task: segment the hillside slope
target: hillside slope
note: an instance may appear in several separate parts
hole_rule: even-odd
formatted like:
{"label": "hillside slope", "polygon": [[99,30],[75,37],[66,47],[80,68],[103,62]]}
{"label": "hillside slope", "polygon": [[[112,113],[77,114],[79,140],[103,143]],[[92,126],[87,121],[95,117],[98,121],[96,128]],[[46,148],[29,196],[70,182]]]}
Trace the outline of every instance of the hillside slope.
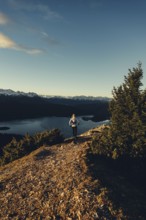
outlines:
{"label": "hillside slope", "polygon": [[[73,220],[77,219],[81,220],[104,219],[129,219],[128,216],[124,215],[124,212],[120,206],[116,206],[110,197],[110,190],[106,187],[99,178],[93,178],[92,172],[90,172],[92,164],[88,165],[87,154],[89,147],[90,135],[86,133],[86,136],[81,135],[78,140],[78,144],[74,144],[71,139],[67,140],[63,143],[51,147],[43,146],[29,155],[0,168],[0,219],[4,220],[11,219],[23,219],[36,220],[43,219],[47,220],[52,219]],[[100,163],[99,169],[104,175],[106,171],[109,177],[108,169],[103,171],[103,167]],[[134,219],[143,219],[145,218],[135,216],[137,217]]]}

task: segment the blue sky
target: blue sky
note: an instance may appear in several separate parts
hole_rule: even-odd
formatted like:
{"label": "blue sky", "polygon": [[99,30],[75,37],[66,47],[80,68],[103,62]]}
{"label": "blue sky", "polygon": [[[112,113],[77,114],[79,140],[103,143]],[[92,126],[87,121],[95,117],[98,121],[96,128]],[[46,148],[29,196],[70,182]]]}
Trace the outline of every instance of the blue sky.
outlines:
{"label": "blue sky", "polygon": [[8,89],[9,88],[16,91],[35,92],[39,94],[50,95],[73,96],[79,95],[96,96],[106,96],[110,97],[114,86],[117,87],[123,83],[125,74],[126,76],[129,68],[136,67],[138,62],[141,61],[144,73],[143,82],[144,87],[146,87],[146,78],[145,74],[146,68],[146,27],[145,23],[146,19],[146,0],[48,0],[0,0],[0,88]]}

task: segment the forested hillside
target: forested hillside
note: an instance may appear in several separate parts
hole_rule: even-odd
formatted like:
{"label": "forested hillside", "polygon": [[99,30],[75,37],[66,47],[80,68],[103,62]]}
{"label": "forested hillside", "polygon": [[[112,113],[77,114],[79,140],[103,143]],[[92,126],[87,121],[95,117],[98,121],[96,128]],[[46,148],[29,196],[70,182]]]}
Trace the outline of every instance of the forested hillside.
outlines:
{"label": "forested hillside", "polygon": [[76,113],[78,115],[92,115],[94,116],[96,120],[105,120],[109,118],[109,110],[108,112],[109,101],[107,100],[76,100],[61,98],[58,99],[54,98],[50,98],[50,99],[37,96],[32,97],[24,96],[12,96],[0,95],[0,102],[1,106],[0,111],[0,121],[12,120],[16,119],[33,118],[47,116],[69,116],[73,113]]}

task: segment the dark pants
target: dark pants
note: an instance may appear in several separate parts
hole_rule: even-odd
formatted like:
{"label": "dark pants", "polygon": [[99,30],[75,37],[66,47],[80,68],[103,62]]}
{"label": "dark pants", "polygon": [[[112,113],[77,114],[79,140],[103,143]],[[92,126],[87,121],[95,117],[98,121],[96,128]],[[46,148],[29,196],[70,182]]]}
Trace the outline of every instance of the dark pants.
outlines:
{"label": "dark pants", "polygon": [[76,127],[72,127],[73,133],[74,138],[76,139],[77,135],[77,125]]}

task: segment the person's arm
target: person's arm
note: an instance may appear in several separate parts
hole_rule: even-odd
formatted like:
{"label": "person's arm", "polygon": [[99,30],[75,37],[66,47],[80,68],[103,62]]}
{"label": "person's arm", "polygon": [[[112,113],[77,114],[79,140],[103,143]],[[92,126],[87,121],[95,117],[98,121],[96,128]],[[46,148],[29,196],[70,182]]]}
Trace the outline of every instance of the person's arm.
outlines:
{"label": "person's arm", "polygon": [[80,123],[78,119],[76,119],[76,125],[79,125]]}
{"label": "person's arm", "polygon": [[71,126],[72,125],[71,120],[70,118],[69,122],[69,126]]}

